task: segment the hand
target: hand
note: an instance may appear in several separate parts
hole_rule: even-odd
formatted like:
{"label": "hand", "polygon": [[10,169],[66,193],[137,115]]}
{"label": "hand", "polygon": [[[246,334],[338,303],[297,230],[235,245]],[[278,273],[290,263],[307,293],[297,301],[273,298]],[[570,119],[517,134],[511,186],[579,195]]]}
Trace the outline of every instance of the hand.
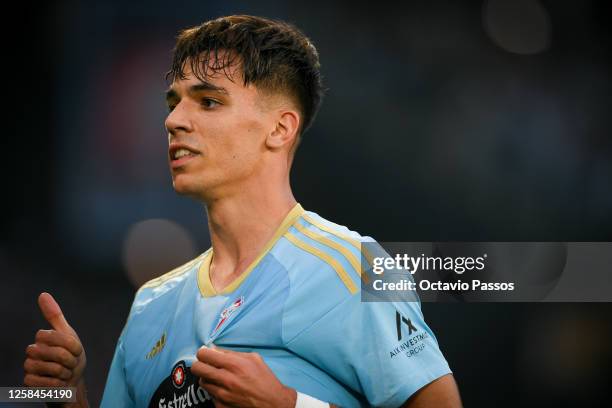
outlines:
{"label": "hand", "polygon": [[84,383],[82,379],[84,369],[86,365],[86,356],[78,335],[66,320],[58,304],[50,294],[42,293],[38,299],[39,306],[42,313],[51,326],[53,330],[39,330],[36,334],[35,343],[27,346],[24,367],[25,373],[24,382],[25,386],[42,387],[77,387],[77,406],[87,406],[85,396]]}
{"label": "hand", "polygon": [[191,372],[200,378],[199,383],[213,398],[217,408],[230,407],[259,407],[294,408],[297,395],[296,391],[283,385],[277,378],[258,353],[245,353],[215,348],[201,347],[196,354],[197,360],[192,364]]}

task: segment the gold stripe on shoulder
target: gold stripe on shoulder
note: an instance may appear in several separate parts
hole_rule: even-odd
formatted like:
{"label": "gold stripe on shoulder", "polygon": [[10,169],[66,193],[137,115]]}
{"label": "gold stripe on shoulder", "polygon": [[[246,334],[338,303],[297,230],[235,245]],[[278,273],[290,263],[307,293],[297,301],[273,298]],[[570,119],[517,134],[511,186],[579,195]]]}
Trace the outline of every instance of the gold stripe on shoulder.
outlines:
{"label": "gold stripe on shoulder", "polygon": [[348,261],[359,276],[361,276],[361,270],[360,263],[350,250],[344,246],[322,235],[310,230],[299,223],[296,223],[294,226],[297,230],[306,236],[316,241],[341,253]]}
{"label": "gold stripe on shoulder", "polygon": [[302,214],[302,218],[311,224],[315,226],[321,230],[329,233],[349,243],[364,255],[368,263],[371,266],[373,262],[373,257],[361,243],[353,238],[350,237],[336,231],[332,228],[314,219],[306,214]]}
{"label": "gold stripe on shoulder", "polygon": [[284,236],[286,238],[293,244],[299,248],[316,256],[320,259],[327,263],[334,269],[336,273],[348,289],[351,294],[356,294],[357,289],[355,284],[343,267],[337,260],[324,252],[304,242],[288,231]]}
{"label": "gold stripe on shoulder", "polygon": [[140,289],[154,287],[158,286],[169,280],[173,278],[181,275],[187,272],[209,252],[207,251],[201,255],[183,265],[176,268],[160,276],[149,281],[142,285]]}

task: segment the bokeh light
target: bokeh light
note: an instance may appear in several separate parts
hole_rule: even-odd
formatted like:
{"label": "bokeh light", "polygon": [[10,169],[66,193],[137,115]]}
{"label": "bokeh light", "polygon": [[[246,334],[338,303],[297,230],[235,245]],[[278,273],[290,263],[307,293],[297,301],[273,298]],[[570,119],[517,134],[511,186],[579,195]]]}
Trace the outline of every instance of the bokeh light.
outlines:
{"label": "bokeh light", "polygon": [[145,282],[173,269],[195,257],[196,253],[194,241],[187,230],[175,222],[165,219],[149,219],[132,225],[127,234],[123,246],[123,263],[129,279],[136,288],[140,287]]}
{"label": "bokeh light", "polygon": [[551,45],[552,27],[549,14],[538,0],[487,0],[484,5],[483,12],[483,23],[487,33],[495,44],[509,52],[520,54],[536,54],[544,51]]}

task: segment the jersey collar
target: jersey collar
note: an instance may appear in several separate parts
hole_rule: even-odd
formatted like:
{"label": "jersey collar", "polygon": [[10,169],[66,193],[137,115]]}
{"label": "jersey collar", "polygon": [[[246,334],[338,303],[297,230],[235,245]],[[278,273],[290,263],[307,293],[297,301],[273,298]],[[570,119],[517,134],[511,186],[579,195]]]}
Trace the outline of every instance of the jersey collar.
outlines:
{"label": "jersey collar", "polygon": [[259,263],[272,248],[275,244],[297,220],[305,211],[298,202],[285,217],[271,239],[267,243],[255,260],[233,281],[220,292],[216,291],[211,283],[209,271],[213,256],[213,252],[212,247],[206,254],[198,271],[198,275],[197,279],[199,288],[202,296],[209,297],[231,293],[239,287],[242,282],[246,279]]}

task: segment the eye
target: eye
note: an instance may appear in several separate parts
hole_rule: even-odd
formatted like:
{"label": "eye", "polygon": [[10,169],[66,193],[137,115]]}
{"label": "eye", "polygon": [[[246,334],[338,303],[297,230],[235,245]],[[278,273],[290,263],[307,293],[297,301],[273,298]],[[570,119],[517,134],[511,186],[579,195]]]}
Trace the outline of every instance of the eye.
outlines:
{"label": "eye", "polygon": [[217,101],[213,99],[207,98],[203,98],[201,103],[203,107],[207,109],[213,108],[216,106],[221,104]]}

